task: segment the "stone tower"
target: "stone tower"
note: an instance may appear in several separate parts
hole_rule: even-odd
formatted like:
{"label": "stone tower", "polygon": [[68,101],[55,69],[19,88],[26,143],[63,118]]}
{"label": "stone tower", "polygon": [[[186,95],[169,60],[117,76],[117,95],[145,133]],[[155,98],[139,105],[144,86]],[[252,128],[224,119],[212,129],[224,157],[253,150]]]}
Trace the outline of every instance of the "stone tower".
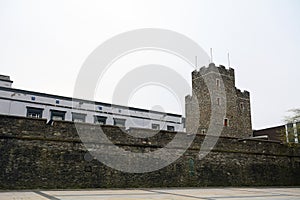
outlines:
{"label": "stone tower", "polygon": [[250,106],[250,95],[248,91],[243,91],[243,92],[235,87],[235,80],[234,69],[231,68],[227,69],[223,66],[216,67],[214,63],[210,63],[208,67],[203,67],[198,71],[196,70],[192,72],[192,82],[193,94],[192,96],[188,95],[185,99],[186,105],[186,128],[187,132],[195,132],[203,134],[207,134],[209,129],[210,130],[215,127],[220,127],[221,135],[224,136],[243,138],[248,137],[252,135],[251,113]]}

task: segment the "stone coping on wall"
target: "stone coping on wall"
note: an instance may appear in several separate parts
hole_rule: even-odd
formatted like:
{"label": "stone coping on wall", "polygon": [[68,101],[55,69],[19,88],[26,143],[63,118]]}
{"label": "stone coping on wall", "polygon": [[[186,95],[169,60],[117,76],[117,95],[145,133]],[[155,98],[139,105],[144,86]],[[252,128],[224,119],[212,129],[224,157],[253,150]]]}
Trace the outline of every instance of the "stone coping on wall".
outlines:
{"label": "stone coping on wall", "polygon": [[[5,139],[30,140],[40,140],[56,142],[65,142],[82,143],[77,133],[76,128],[73,122],[61,121],[54,121],[53,125],[46,124],[46,119],[35,119],[23,117],[0,115],[0,138]],[[196,134],[194,140],[189,149],[195,151],[199,151],[204,139],[216,139],[218,140],[216,145],[207,149],[201,149],[204,151],[210,151],[231,152],[272,155],[281,156],[300,156],[300,147],[292,147],[272,141],[260,140],[248,138],[241,138],[222,136],[215,138],[215,136],[211,136],[200,134]],[[133,146],[157,149],[158,148],[162,148],[172,140],[177,133],[187,137],[192,135],[181,132],[161,131],[154,135],[148,138],[138,138],[128,135],[128,131],[132,131],[153,134],[154,130],[133,128],[127,130],[111,125],[101,125],[102,130],[103,130],[108,138],[112,141],[114,145],[123,146]],[[99,125],[84,123],[80,123],[80,127],[88,130],[91,138],[91,143],[100,144],[96,139],[95,141],[92,136],[97,134],[97,126],[99,129]],[[172,148],[181,148],[179,143]],[[111,143],[101,143],[101,145],[111,145]]]}

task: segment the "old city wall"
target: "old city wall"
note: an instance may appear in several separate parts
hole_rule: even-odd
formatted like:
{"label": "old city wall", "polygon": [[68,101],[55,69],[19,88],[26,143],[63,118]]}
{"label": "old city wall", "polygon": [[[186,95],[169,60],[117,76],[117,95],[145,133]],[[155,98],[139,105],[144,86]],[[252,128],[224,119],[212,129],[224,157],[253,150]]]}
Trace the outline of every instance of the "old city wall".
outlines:
{"label": "old city wall", "polygon": [[[56,122],[52,125],[47,125],[44,119],[33,119],[0,115],[0,189],[32,189],[43,188],[47,189],[86,188],[124,188],[147,187],[191,187],[214,186],[289,186],[300,185],[300,149],[295,147],[291,148],[279,143],[265,141],[245,140],[229,137],[220,137],[214,149],[203,159],[198,160],[199,150],[205,136],[197,134],[191,146],[176,162],[158,171],[138,174],[126,173],[118,171],[106,166],[98,161],[90,158],[77,133],[73,123],[64,121]],[[101,127],[107,133],[107,137],[116,145],[129,151],[138,152],[147,152],[154,151],[164,146],[172,140],[176,134],[187,134],[162,131],[149,138],[135,138],[121,131],[118,127],[105,125]],[[151,132],[151,130],[137,129],[131,129],[135,134]],[[96,125],[86,124],[86,128],[93,130]]]}

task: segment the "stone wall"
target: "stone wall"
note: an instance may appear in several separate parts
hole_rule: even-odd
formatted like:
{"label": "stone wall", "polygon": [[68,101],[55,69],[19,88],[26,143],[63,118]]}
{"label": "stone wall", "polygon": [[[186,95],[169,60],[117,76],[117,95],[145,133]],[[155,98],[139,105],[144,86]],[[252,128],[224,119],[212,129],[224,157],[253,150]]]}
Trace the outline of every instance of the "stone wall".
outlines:
{"label": "stone wall", "polygon": [[[57,121],[52,125],[47,125],[45,120],[0,115],[0,189],[31,189],[44,188],[48,189],[85,188],[123,188],[146,187],[191,187],[214,186],[282,186],[286,185],[291,186],[300,185],[300,149],[295,147],[291,148],[282,144],[266,141],[246,140],[230,137],[220,137],[214,149],[203,159],[198,160],[199,150],[205,136],[198,133],[191,146],[176,162],[160,170],[147,173],[136,174],[120,172],[104,165],[94,159],[88,154],[77,133],[73,123],[61,121]],[[114,126],[101,126],[109,139],[116,145],[129,151],[138,152],[148,152],[157,150],[170,142],[178,133],[184,137],[191,137],[183,133],[163,131],[149,138],[135,138],[127,134],[126,131]],[[134,134],[142,133],[147,135],[147,130],[133,129]],[[85,129],[95,130],[96,125],[84,124]],[[149,131],[150,136],[154,131]]]}

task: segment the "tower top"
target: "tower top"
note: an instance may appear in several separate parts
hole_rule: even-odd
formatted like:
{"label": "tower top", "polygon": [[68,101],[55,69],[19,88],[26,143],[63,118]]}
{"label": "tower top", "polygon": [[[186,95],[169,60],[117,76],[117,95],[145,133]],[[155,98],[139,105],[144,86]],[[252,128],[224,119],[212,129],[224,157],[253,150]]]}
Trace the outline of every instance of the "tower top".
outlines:
{"label": "tower top", "polygon": [[193,74],[196,75],[196,74],[201,75],[201,76],[212,72],[219,73],[221,74],[219,75],[222,75],[229,76],[234,78],[234,69],[230,67],[227,69],[225,66],[221,65],[217,66],[213,63],[211,63],[207,66],[209,67],[204,66],[202,67],[198,70],[193,71]]}

